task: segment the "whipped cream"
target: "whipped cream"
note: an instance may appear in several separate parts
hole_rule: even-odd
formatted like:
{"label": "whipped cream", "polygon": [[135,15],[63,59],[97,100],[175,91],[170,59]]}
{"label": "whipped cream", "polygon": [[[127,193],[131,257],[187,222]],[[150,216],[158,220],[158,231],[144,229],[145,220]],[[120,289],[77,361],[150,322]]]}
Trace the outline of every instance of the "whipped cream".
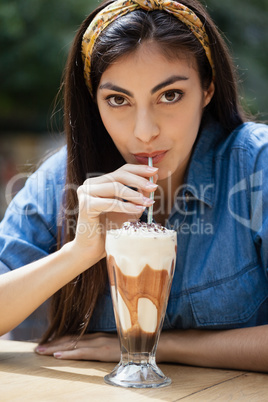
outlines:
{"label": "whipped cream", "polygon": [[114,229],[107,231],[106,238],[106,250],[107,256],[112,255],[123,274],[129,276],[138,276],[147,264],[153,269],[158,270],[166,269],[169,273],[170,272],[174,256],[174,252],[177,242],[176,232],[172,230],[169,230],[160,225],[154,224],[148,224],[141,222],[132,223],[126,222],[121,229]]}

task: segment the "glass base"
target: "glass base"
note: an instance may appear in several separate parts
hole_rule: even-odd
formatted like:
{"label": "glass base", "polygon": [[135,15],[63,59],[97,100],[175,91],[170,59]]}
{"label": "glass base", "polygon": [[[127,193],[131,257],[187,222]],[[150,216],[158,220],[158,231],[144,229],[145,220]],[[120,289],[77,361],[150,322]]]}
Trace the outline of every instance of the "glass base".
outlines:
{"label": "glass base", "polygon": [[171,379],[165,376],[155,363],[139,363],[129,362],[125,364],[121,362],[114,368],[112,372],[104,377],[104,380],[107,384],[129,388],[154,388],[163,387],[167,386],[171,384]]}

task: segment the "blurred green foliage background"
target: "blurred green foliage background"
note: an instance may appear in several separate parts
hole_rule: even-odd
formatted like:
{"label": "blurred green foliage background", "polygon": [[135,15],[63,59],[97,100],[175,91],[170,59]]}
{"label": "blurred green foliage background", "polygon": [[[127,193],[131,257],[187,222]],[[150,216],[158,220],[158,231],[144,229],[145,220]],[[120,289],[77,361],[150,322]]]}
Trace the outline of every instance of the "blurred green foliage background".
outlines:
{"label": "blurred green foliage background", "polygon": [[[92,0],[2,0],[0,4],[0,41],[1,53],[0,72],[1,80],[0,103],[0,126],[2,132],[21,131],[43,132],[50,129],[50,119],[53,101],[60,86],[61,77],[69,48],[76,31],[83,19],[98,3]],[[267,27],[268,5],[268,0],[202,0],[227,41],[239,72],[242,101],[253,114],[257,114],[258,121],[268,119],[267,105],[268,101],[268,31]]]}

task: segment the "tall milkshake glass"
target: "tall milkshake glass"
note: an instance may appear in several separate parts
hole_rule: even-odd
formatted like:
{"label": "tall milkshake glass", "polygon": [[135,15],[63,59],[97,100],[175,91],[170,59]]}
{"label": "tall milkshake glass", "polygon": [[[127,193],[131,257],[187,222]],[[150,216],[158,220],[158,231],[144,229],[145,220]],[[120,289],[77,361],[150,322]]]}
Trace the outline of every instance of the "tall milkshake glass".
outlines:
{"label": "tall milkshake glass", "polygon": [[156,365],[155,356],[158,342],[163,323],[175,266],[177,243],[176,232],[154,224],[139,223],[131,223],[127,222],[122,229],[111,230],[107,231],[106,242],[107,265],[116,324],[121,348],[121,358],[119,363],[110,374],[104,378],[107,383],[124,387],[147,388],[168,386],[171,382]]}

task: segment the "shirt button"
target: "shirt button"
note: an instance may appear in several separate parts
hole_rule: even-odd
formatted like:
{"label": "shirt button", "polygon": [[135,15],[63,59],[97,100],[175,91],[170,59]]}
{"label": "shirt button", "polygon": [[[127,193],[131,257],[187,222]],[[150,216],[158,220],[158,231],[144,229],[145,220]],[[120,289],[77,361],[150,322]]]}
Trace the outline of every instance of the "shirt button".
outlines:
{"label": "shirt button", "polygon": [[187,204],[189,201],[190,196],[190,192],[186,191],[185,194],[185,200]]}

